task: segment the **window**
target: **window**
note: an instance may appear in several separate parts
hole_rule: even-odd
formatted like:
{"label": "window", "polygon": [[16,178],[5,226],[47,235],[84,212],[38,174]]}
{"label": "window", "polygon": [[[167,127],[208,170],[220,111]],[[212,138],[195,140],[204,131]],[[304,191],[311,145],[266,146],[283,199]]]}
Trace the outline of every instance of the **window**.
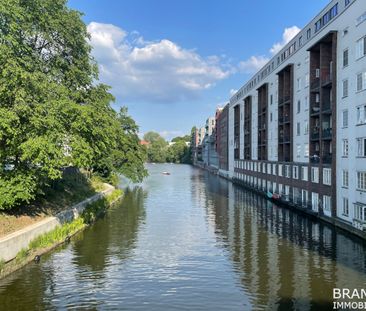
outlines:
{"label": "window", "polygon": [[319,195],[318,193],[314,193],[313,191],[312,196],[312,210],[317,211],[318,211],[319,203]]}
{"label": "window", "polygon": [[311,35],[311,31],[310,27],[307,31],[307,39],[310,39]]}
{"label": "window", "polygon": [[307,97],[305,97],[305,102],[304,107],[305,111],[307,111],[309,107],[309,98]]}
{"label": "window", "polygon": [[269,162],[267,165],[267,174],[271,174],[271,165]]}
{"label": "window", "polygon": [[304,155],[305,157],[309,157],[309,145],[310,144],[306,143],[304,145]]}
{"label": "window", "polygon": [[311,170],[311,181],[314,183],[319,183],[319,169],[316,167],[312,167]]}
{"label": "window", "polygon": [[349,174],[348,170],[343,170],[342,173],[342,187],[348,188],[349,184]]}
{"label": "window", "polygon": [[358,59],[366,55],[366,36],[357,41],[356,46],[356,59]]}
{"label": "window", "polygon": [[282,172],[283,168],[283,166],[284,165],[280,164],[278,166],[278,176],[283,176],[283,170]]}
{"label": "window", "polygon": [[302,45],[302,39],[303,39],[301,35],[299,38],[299,47],[303,46]]}
{"label": "window", "polygon": [[348,110],[343,110],[342,115],[342,124],[343,128],[347,128],[348,126]]}
{"label": "window", "polygon": [[348,95],[348,79],[344,80],[343,81],[342,86],[343,84],[343,97],[347,97]]}
{"label": "window", "polygon": [[350,0],[345,0],[345,6],[349,5],[350,4]]}
{"label": "window", "polygon": [[357,125],[365,124],[366,122],[366,105],[362,105],[357,107]]}
{"label": "window", "polygon": [[300,122],[297,122],[297,136],[300,136]]}
{"label": "window", "polygon": [[330,211],[331,209],[331,197],[329,196],[324,195],[323,198],[323,210],[326,211]]}
{"label": "window", "polygon": [[346,48],[343,52],[343,67],[349,66],[348,65],[348,60],[349,50],[347,49]]}
{"label": "window", "polygon": [[357,76],[357,91],[361,91],[366,89],[366,72],[361,72],[363,73],[358,73]]}
{"label": "window", "polygon": [[361,203],[355,203],[354,206],[354,218],[359,219],[357,220],[365,221],[366,219],[366,205],[365,205]]}
{"label": "window", "polygon": [[305,78],[305,87],[309,87],[309,81],[310,77],[309,79],[309,73],[306,73]]}
{"label": "window", "polygon": [[306,207],[305,206],[307,205],[308,195],[308,191],[306,190],[301,190],[302,198],[302,206]]}
{"label": "window", "polygon": [[285,174],[284,174],[286,178],[291,178],[290,166],[289,165],[285,165]]}
{"label": "window", "polygon": [[349,152],[348,143],[348,139],[343,139],[342,144],[342,156],[344,157],[348,157],[348,150]]}
{"label": "window", "polygon": [[308,181],[308,167],[304,166],[302,167],[301,168],[301,179],[304,181]]}
{"label": "window", "polygon": [[329,168],[324,168],[323,171],[323,184],[326,185],[331,185],[331,169]]}
{"label": "window", "polygon": [[344,216],[348,216],[349,214],[349,202],[348,198],[343,197],[343,204],[342,213]]}
{"label": "window", "polygon": [[298,179],[299,178],[298,173],[298,166],[294,166],[293,169],[293,179]]}
{"label": "window", "polygon": [[272,174],[275,175],[276,175],[276,164],[273,164],[272,170]]}
{"label": "window", "polygon": [[301,109],[301,102],[302,101],[298,100],[297,105],[297,113],[300,113]]}
{"label": "window", "polygon": [[270,105],[274,104],[273,103],[273,96],[271,93],[270,98]]}
{"label": "window", "polygon": [[366,138],[357,138],[357,156],[360,157],[366,157]]}
{"label": "window", "polygon": [[304,135],[308,135],[309,131],[309,125],[308,120],[305,120],[304,123]]}
{"label": "window", "polygon": [[297,78],[297,91],[300,91],[301,87],[301,78]]}
{"label": "window", "polygon": [[319,31],[321,29],[322,25],[322,19],[319,19],[315,24],[315,32]]}
{"label": "window", "polygon": [[297,157],[299,158],[301,155],[301,145],[299,144],[297,144]]}
{"label": "window", "polygon": [[357,190],[359,190],[366,191],[366,172],[357,172]]}

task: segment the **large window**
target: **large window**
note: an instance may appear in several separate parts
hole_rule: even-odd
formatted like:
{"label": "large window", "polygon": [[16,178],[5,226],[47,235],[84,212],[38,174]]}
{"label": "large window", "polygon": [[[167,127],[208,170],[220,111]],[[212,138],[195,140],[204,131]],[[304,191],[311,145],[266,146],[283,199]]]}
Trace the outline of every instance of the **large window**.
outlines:
{"label": "large window", "polygon": [[348,216],[349,214],[349,202],[348,198],[344,197],[343,198],[343,204],[342,213],[344,216]]}
{"label": "large window", "polygon": [[357,156],[360,157],[366,157],[366,139],[365,137],[363,138],[357,138]]}
{"label": "large window", "polygon": [[361,91],[366,89],[366,72],[362,72],[357,74],[357,91]]}
{"label": "large window", "polygon": [[301,177],[303,181],[308,181],[308,168],[307,166],[303,166],[301,169]]}
{"label": "large window", "polygon": [[290,166],[289,165],[285,165],[284,169],[285,167],[285,173],[284,174],[286,178],[291,178]]}
{"label": "large window", "polygon": [[344,79],[346,80],[343,80],[343,97],[347,97],[348,95],[348,79]]}
{"label": "large window", "polygon": [[366,172],[357,172],[357,190],[359,190],[366,191]]}
{"label": "large window", "polygon": [[293,179],[298,179],[299,178],[298,173],[298,166],[294,166],[293,169]]}
{"label": "large window", "polygon": [[349,148],[348,145],[348,139],[343,139],[342,144],[342,156],[344,157],[348,157]]}
{"label": "large window", "polygon": [[342,173],[342,187],[348,188],[349,184],[349,174],[348,170],[343,170]]}
{"label": "large window", "polygon": [[348,110],[343,110],[342,115],[342,124],[343,128],[349,127],[348,126]]}
{"label": "large window", "polygon": [[329,168],[324,168],[323,171],[323,184],[326,185],[331,185],[331,169]]}
{"label": "large window", "polygon": [[366,123],[366,105],[360,105],[362,106],[358,106],[356,111],[357,113],[357,125],[364,124]]}
{"label": "large window", "polygon": [[315,167],[312,167],[311,170],[311,181],[314,183],[319,183],[319,168]]}
{"label": "large window", "polygon": [[329,196],[324,195],[323,198],[323,210],[328,211],[332,210],[331,209],[331,197]]}
{"label": "large window", "polygon": [[366,36],[357,41],[356,46],[356,59],[358,59],[366,55]]}
{"label": "large window", "polygon": [[355,218],[361,221],[366,221],[366,205],[359,203],[355,203],[354,206],[354,218]]}
{"label": "large window", "polygon": [[350,50],[346,49],[343,51],[343,67],[349,66],[348,65],[348,59],[349,51]]}
{"label": "large window", "polygon": [[304,123],[304,135],[308,135],[309,131],[309,125],[308,120],[305,120]]}

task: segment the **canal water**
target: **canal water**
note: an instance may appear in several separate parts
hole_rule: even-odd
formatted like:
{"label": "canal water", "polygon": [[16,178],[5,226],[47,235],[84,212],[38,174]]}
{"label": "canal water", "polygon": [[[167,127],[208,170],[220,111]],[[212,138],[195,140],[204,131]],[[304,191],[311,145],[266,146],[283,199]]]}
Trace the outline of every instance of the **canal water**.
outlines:
{"label": "canal water", "polygon": [[[332,288],[366,288],[366,246],[362,241],[315,220],[274,205],[261,197],[206,172],[186,165],[149,165],[150,176],[143,185],[129,189],[123,202],[109,210],[107,214],[94,225],[72,239],[71,243],[43,256],[39,264],[32,263],[0,282],[0,310],[227,310],[332,310]],[[169,171],[172,175],[163,175],[162,171]]]}

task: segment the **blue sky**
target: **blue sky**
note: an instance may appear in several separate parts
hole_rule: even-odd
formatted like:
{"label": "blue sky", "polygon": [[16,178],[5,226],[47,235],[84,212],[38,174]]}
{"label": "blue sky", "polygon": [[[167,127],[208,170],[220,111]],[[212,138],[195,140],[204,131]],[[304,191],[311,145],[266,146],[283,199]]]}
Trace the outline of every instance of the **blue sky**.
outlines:
{"label": "blue sky", "polygon": [[98,62],[100,69],[100,80],[112,86],[111,91],[117,99],[114,109],[124,104],[137,122],[142,133],[152,130],[159,132],[167,139],[188,133],[193,125],[202,126],[207,117],[214,114],[216,107],[225,103],[229,100],[231,92],[240,88],[260,66],[305,25],[327,4],[330,0],[283,0],[279,1],[261,0],[233,0],[229,1],[209,0],[186,0],[182,1],[162,0],[137,0],[131,1],[109,0],[69,0],[69,6],[84,13],[83,18],[91,35],[94,56]]}

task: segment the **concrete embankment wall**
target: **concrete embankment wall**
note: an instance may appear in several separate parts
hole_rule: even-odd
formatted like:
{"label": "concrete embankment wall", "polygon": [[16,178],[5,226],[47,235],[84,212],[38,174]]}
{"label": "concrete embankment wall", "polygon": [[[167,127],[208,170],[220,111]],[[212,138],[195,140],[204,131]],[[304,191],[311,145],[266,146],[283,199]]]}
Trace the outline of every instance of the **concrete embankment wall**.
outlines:
{"label": "concrete embankment wall", "polygon": [[110,193],[114,190],[114,187],[107,185],[107,189],[75,205],[71,208],[56,215],[56,216],[47,218],[41,221],[6,236],[0,239],[0,260],[7,262],[15,258],[18,253],[23,249],[27,249],[30,242],[39,236],[46,233],[67,222],[70,222],[79,217],[82,213],[87,205],[96,201]]}
{"label": "concrete embankment wall", "polygon": [[[351,225],[345,222],[340,219],[327,217],[319,214],[311,210],[306,209],[291,202],[280,201],[274,203],[299,212],[316,218],[321,221],[325,222],[334,226],[337,228],[359,237],[360,238],[366,240],[366,232],[357,229]],[[258,194],[267,198],[266,192],[260,191],[245,184],[243,182],[229,176],[229,172],[219,170],[216,174],[230,181],[235,184],[243,187],[250,191],[256,192]],[[212,167],[211,169],[202,165],[195,165],[195,166],[212,172]]]}

